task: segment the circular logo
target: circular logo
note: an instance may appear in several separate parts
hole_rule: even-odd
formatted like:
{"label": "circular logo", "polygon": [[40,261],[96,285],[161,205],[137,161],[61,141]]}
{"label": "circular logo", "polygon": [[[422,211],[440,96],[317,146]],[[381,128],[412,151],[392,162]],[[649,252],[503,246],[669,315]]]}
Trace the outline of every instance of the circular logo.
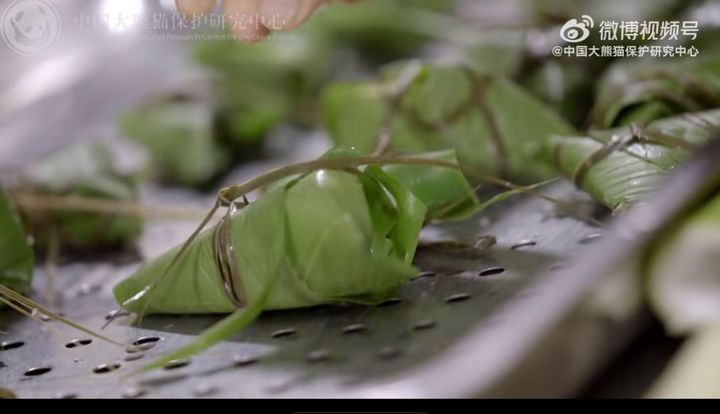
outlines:
{"label": "circular logo", "polygon": [[581,21],[577,19],[571,19],[563,25],[560,31],[560,35],[563,40],[570,43],[578,43],[583,41],[589,37],[590,33],[589,28],[594,28],[594,21],[589,15],[583,15]]}
{"label": "circular logo", "polygon": [[19,54],[28,55],[34,54],[50,47],[60,36],[60,17],[55,7],[45,0],[14,0],[4,11],[0,20],[0,30],[5,41],[12,50]]}

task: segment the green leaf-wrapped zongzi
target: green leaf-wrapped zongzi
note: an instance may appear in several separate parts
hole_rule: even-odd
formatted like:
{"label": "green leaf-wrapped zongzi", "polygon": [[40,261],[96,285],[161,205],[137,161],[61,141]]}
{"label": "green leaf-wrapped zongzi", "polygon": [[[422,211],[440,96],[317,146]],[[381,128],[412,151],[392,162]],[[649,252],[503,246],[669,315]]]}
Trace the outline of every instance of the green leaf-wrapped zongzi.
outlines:
{"label": "green leaf-wrapped zongzi", "polygon": [[[84,200],[100,200],[110,202],[135,203],[139,195],[137,171],[133,168],[125,169],[118,164],[111,146],[97,142],[82,142],[63,149],[36,163],[32,164],[22,172],[17,182],[12,188],[12,193],[18,200],[26,230],[33,235],[37,248],[46,249],[55,235],[63,250],[74,252],[99,251],[127,247],[133,243],[142,230],[142,223],[139,217],[98,212],[79,211],[76,207],[82,207]],[[53,203],[68,204],[69,208],[51,208]]]}
{"label": "green leaf-wrapped zongzi", "polygon": [[410,153],[441,149],[455,149],[461,164],[466,170],[480,173],[503,174],[532,181],[549,175],[551,170],[539,157],[542,145],[551,134],[572,134],[574,130],[568,123],[518,86],[504,78],[474,72],[464,67],[429,65],[411,62],[390,66],[384,70],[380,82],[339,83],[331,86],[324,95],[325,124],[334,143],[339,146],[356,147],[361,153],[368,154],[377,149],[385,135],[392,150]]}
{"label": "green leaf-wrapped zongzi", "polygon": [[554,163],[560,173],[575,182],[577,186],[592,195],[597,201],[614,210],[623,209],[643,200],[649,192],[657,188],[663,178],[686,159],[693,148],[697,148],[711,138],[713,131],[720,127],[720,110],[712,110],[655,121],[646,125],[634,124],[630,127],[590,132],[587,136],[557,137],[547,141],[544,152],[544,157],[550,163]]}
{"label": "green leaf-wrapped zongzi", "polygon": [[628,125],[634,122],[645,122],[685,112],[695,112],[720,106],[720,57],[706,58],[695,57],[681,60],[658,60],[652,63],[645,60],[618,63],[611,67],[597,86],[597,99],[592,112],[592,126],[596,128],[610,128],[616,126]]}
{"label": "green leaf-wrapped zongzi", "polygon": [[231,152],[221,144],[217,136],[212,108],[208,103],[198,100],[182,97],[183,98],[164,99],[141,106],[125,114],[120,121],[120,126],[123,133],[146,148],[152,160],[152,165],[157,175],[169,182],[195,187],[203,186],[216,177],[230,165]]}
{"label": "green leaf-wrapped zongzi", "polygon": [[[178,247],[150,263],[116,287],[115,294],[119,303],[136,312],[163,313],[207,313],[230,312],[249,303],[256,303],[273,280],[278,280],[269,293],[264,309],[294,308],[329,303],[378,303],[416,272],[411,264],[422,226],[430,218],[451,218],[465,214],[478,204],[466,180],[459,171],[441,167],[409,165],[390,167],[369,166],[362,171],[321,170],[297,177],[280,186],[273,186],[256,201],[227,217],[212,229],[203,233],[194,241],[166,276],[162,275],[178,252]],[[450,151],[425,156],[453,165],[456,159]],[[149,286],[153,286],[153,295],[141,293]],[[219,256],[226,265],[219,266]],[[440,197],[429,197],[434,192]]]}
{"label": "green leaf-wrapped zongzi", "polygon": [[[397,288],[417,272],[412,263],[422,227],[429,218],[453,218],[466,214],[478,202],[451,153],[426,154],[424,159],[403,159],[404,166],[416,169],[384,169],[387,159],[350,157],[343,152],[334,151],[318,161],[285,167],[238,186],[221,191],[219,200],[229,205],[228,214],[210,230],[195,235],[187,242],[142,267],[138,272],[115,287],[114,292],[117,301],[125,308],[143,315],[149,313],[234,313],[205,332],[193,343],[147,367],[157,367],[172,359],[185,357],[201,351],[248,325],[264,310],[293,308],[340,303],[377,304],[388,298]],[[235,204],[246,192],[268,185],[267,190],[252,204]],[[434,189],[442,196],[431,202],[429,195]],[[294,177],[277,185],[270,185],[287,177]],[[420,171],[421,166],[431,171]]]}

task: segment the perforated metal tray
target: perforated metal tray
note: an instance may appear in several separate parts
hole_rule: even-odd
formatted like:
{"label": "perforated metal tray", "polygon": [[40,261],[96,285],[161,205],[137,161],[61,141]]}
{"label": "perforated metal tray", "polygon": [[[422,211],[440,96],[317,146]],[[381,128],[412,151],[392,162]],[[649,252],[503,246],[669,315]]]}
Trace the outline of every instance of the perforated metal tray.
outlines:
{"label": "perforated metal tray", "polygon": [[[121,317],[104,329],[106,334],[129,344],[139,339],[153,347],[141,354],[128,354],[122,349],[90,338],[51,321],[46,328],[36,322],[2,311],[0,326],[8,327],[0,337],[6,348],[22,343],[19,347],[0,352],[3,386],[21,397],[112,397],[144,395],[154,397],[216,396],[221,397],[327,397],[356,395],[360,392],[389,397],[400,396],[413,390],[383,390],[381,384],[411,375],[415,369],[434,362],[478,326],[514,323],[497,317],[504,304],[535,293],[534,285],[543,282],[543,273],[559,270],[575,251],[588,248],[600,233],[598,229],[571,217],[556,215],[549,203],[540,200],[521,199],[465,223],[433,227],[423,236],[427,239],[444,240],[495,237],[497,244],[474,251],[458,253],[425,248],[419,252],[417,262],[424,272],[404,286],[395,299],[379,307],[336,306],[294,311],[269,312],[238,336],[179,366],[138,377],[125,378],[134,368],[189,341],[195,335],[217,321],[219,317],[147,317],[139,328],[129,325],[131,318]],[[117,307],[109,292],[115,281],[132,273],[136,263],[122,265],[77,263],[62,266],[57,277],[58,290],[63,293],[59,310],[72,319],[98,330],[105,322],[106,315]],[[176,222],[152,223],[150,234],[163,234],[166,240],[181,237]],[[563,184],[551,192],[558,197],[579,196]],[[472,369],[481,372],[497,361],[483,361]],[[45,279],[42,269],[38,269],[37,281]]]}

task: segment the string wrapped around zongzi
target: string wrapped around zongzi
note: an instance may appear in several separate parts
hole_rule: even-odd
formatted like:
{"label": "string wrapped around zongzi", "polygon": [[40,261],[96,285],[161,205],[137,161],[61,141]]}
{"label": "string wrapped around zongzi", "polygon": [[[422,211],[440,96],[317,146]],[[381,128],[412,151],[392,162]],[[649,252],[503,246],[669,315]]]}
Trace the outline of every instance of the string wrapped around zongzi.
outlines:
{"label": "string wrapped around zongzi", "polygon": [[[214,313],[231,312],[262,301],[262,309],[286,309],[332,303],[379,303],[416,272],[412,262],[421,229],[428,219],[460,217],[477,207],[477,201],[463,175],[457,170],[440,167],[413,165],[385,169],[372,165],[362,170],[321,170],[297,177],[279,186],[272,186],[256,201],[229,214],[213,228],[199,235],[164,275],[179,251],[179,247],[150,262],[131,277],[117,285],[114,291],[117,301],[128,309],[140,313]],[[425,155],[426,158],[456,164],[452,151]]]}
{"label": "string wrapped around zongzi", "polygon": [[335,145],[357,148],[363,154],[386,149],[410,153],[441,149],[455,149],[462,166],[468,171],[510,176],[518,179],[533,180],[550,175],[551,169],[539,156],[542,145],[551,134],[574,134],[572,126],[520,87],[505,78],[476,72],[462,66],[422,64],[416,61],[389,66],[383,70],[379,81],[337,83],[327,89],[324,96],[325,125]]}
{"label": "string wrapped around zongzi", "polygon": [[694,57],[693,58],[668,60],[668,59],[625,61],[619,62],[611,67],[597,86],[597,98],[591,116],[591,126],[600,129],[629,125],[634,122],[645,122],[685,112],[695,112],[720,106],[720,57]]}
{"label": "string wrapped around zongzi", "polygon": [[713,132],[720,127],[720,110],[711,110],[655,121],[648,124],[633,124],[633,126],[601,131],[594,131],[584,136],[555,137],[547,141],[544,151],[544,158],[555,165],[560,173],[574,182],[577,186],[590,194],[599,202],[613,210],[621,210],[641,201],[662,182],[664,177],[683,162],[694,149],[699,147],[713,136]]}

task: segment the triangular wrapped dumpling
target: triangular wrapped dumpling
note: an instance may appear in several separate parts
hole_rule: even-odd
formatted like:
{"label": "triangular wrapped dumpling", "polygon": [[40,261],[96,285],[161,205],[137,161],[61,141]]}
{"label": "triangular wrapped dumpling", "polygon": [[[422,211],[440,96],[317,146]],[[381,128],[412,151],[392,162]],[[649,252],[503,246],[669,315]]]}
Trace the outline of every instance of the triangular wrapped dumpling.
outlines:
{"label": "triangular wrapped dumpling", "polygon": [[371,154],[377,148],[379,131],[386,129],[389,135],[389,150],[404,153],[414,153],[447,149],[454,149],[464,170],[480,174],[503,175],[530,182],[551,175],[551,168],[540,156],[542,146],[551,134],[569,135],[574,133],[574,128],[549,107],[511,81],[501,76],[474,71],[461,65],[437,65],[411,61],[393,64],[383,70],[379,79],[359,82],[337,82],[326,88],[323,97],[324,121],[330,137],[336,146],[356,147],[361,154]]}
{"label": "triangular wrapped dumpling", "polygon": [[[226,313],[262,301],[264,309],[286,309],[333,303],[352,303],[371,304],[381,302],[417,271],[412,264],[421,229],[428,218],[453,218],[465,215],[477,207],[477,200],[463,175],[458,170],[436,166],[379,167],[371,166],[361,170],[319,170],[270,187],[258,200],[228,216],[212,228],[200,234],[171,268],[166,271],[179,252],[179,246],[149,263],[114,289],[116,300],[127,309],[140,313]],[[424,157],[453,164],[457,161],[452,150],[424,155]],[[433,191],[440,196],[431,204]]]}

